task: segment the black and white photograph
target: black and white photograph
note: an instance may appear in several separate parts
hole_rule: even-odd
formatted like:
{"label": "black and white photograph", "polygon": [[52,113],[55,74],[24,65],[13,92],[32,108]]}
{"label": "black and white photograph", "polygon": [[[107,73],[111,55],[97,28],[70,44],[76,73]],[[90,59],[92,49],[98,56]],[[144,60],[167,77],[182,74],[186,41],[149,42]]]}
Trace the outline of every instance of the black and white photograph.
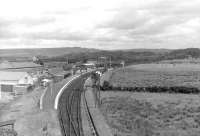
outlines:
{"label": "black and white photograph", "polygon": [[0,136],[200,136],[200,0],[0,0]]}

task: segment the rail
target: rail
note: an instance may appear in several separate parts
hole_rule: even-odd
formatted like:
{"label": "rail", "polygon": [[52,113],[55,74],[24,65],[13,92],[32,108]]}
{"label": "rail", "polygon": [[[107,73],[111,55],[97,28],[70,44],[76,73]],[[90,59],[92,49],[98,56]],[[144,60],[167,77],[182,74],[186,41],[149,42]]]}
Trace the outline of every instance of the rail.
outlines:
{"label": "rail", "polygon": [[85,91],[83,97],[84,95],[84,104],[86,109],[86,113],[88,118],[88,122],[89,122],[92,133],[93,136],[99,136],[99,134],[96,127],[91,114],[89,108],[86,98],[85,93]]}
{"label": "rail", "polygon": [[[83,92],[83,88],[84,82],[90,74],[90,72],[88,72],[74,77],[69,81],[69,82],[65,84],[59,92],[56,98],[54,108],[57,109],[58,109],[58,116],[60,124],[62,131],[62,135],[65,136],[83,136],[82,122],[81,118],[81,114],[80,109],[81,111],[81,104],[80,106],[81,100],[81,93]],[[86,105],[86,111],[88,111],[88,118],[93,126],[91,126],[91,129],[97,130],[96,129],[90,113],[89,114],[89,109]],[[93,136],[99,136],[97,132],[93,131],[96,134]]]}
{"label": "rail", "polygon": [[81,93],[83,89],[83,85],[84,77],[86,77],[90,74],[89,73],[81,76],[78,76],[74,78],[64,86],[60,94],[59,98],[59,102],[57,106],[59,115],[58,115],[61,128],[62,128],[62,132],[63,136],[82,136],[83,134],[83,130],[82,128],[80,106]]}

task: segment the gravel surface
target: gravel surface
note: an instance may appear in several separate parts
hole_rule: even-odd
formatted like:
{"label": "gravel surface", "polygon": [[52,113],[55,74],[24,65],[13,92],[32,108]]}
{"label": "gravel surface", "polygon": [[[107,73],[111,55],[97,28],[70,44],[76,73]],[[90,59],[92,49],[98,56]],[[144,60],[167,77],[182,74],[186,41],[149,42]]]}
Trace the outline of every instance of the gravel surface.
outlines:
{"label": "gravel surface", "polygon": [[12,102],[1,109],[1,112],[0,121],[15,120],[16,120],[16,122],[14,128],[18,134],[20,136],[43,136],[46,134],[54,136],[61,136],[59,124],[57,118],[57,114],[55,110],[48,110],[44,111],[39,109],[39,101],[40,97],[43,92],[43,88],[37,88],[37,89],[24,95],[18,99]]}

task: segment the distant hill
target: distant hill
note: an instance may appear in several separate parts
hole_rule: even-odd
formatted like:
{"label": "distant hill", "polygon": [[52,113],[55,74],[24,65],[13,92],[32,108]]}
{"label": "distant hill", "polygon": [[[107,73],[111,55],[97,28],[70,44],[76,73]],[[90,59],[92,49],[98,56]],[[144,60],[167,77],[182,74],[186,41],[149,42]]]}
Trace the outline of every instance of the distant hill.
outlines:
{"label": "distant hill", "polygon": [[188,57],[196,58],[200,58],[200,49],[196,48],[178,49],[174,50],[164,49],[140,49],[118,50],[102,50],[86,48],[74,47],[67,47],[65,48],[52,48],[30,49],[20,49],[4,50],[0,50],[0,59],[4,60],[13,61],[24,61],[31,60],[33,56],[37,56],[42,60],[47,62],[48,61],[61,61],[66,62],[68,59],[71,63],[75,62],[89,60],[87,59],[95,60],[99,57],[104,56],[110,59],[110,58],[114,61],[119,61],[124,60],[127,64],[140,63],[147,63],[156,62],[164,60],[183,59],[190,58]]}
{"label": "distant hill", "polygon": [[165,55],[163,59],[183,59],[191,57],[194,58],[200,58],[200,49],[198,48],[189,48],[185,49],[180,49],[174,50],[166,54]]}
{"label": "distant hill", "polygon": [[73,62],[79,61],[87,59],[96,59],[99,57],[104,56],[115,61],[122,60],[124,60],[127,64],[140,63],[147,63],[156,62],[164,60],[182,59],[186,59],[190,57],[195,58],[200,58],[200,49],[194,48],[190,48],[186,49],[179,49],[175,50],[161,49],[140,49],[122,50],[103,51],[101,49],[100,51],[87,53],[87,52],[71,54],[67,54],[54,59],[62,60],[62,58],[65,59],[67,58]]}
{"label": "distant hill", "polygon": [[64,48],[44,48],[28,49],[0,49],[0,57],[27,57],[40,56],[44,56],[51,57],[58,56],[71,53],[88,52],[90,52],[99,51],[96,49],[82,48],[78,47],[66,47]]}
{"label": "distant hill", "polygon": [[52,57],[51,60],[58,61],[64,61],[69,60],[70,63],[72,63],[80,61],[84,61],[89,59],[90,60],[96,60],[101,57],[107,57],[107,60],[111,59],[111,60],[115,61],[119,61],[123,60],[127,63],[129,64],[132,63],[144,63],[153,62],[157,60],[159,58],[160,54],[153,52],[147,52],[149,51],[143,52],[129,51],[128,50],[124,51],[120,50],[110,51],[101,50],[99,51],[93,52],[87,53],[89,52],[76,53],[72,53],[61,56],[56,57]]}
{"label": "distant hill", "polygon": [[147,52],[160,53],[168,53],[174,50],[170,49],[144,49],[140,48],[142,49],[133,49],[121,50],[123,51],[127,51],[140,52]]}

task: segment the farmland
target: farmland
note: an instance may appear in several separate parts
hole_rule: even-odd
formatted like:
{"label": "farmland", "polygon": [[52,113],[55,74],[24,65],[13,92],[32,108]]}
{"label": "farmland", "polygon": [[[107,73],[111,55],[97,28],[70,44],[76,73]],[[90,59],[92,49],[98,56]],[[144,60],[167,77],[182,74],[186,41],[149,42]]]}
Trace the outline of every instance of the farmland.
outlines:
{"label": "farmland", "polygon": [[126,92],[116,92],[111,91],[107,92],[104,92],[101,94],[102,100],[101,110],[105,116],[105,117],[113,132],[117,136],[199,136],[200,130],[200,96],[198,95],[175,94],[155,93],[140,93],[134,92],[136,93]]}
{"label": "farmland", "polygon": [[159,87],[192,87],[200,89],[200,64],[141,64],[139,65],[134,65],[121,69],[114,70],[113,73],[109,72],[109,78],[106,79],[109,83],[113,87],[112,90],[102,91],[101,96],[102,103],[100,108],[105,117],[113,132],[117,136],[199,136],[200,130],[200,93],[193,94],[173,93],[162,92],[152,93],[145,91],[137,91],[115,90],[114,87],[137,87],[139,88],[156,86]]}
{"label": "farmland", "polygon": [[171,64],[142,64],[140,65],[136,65],[130,66],[124,69],[121,69],[114,71],[109,81],[112,86],[116,86],[135,87],[149,87],[153,86],[166,87],[181,86],[190,87],[194,87],[200,89],[200,65],[198,64],[191,64],[193,65],[187,64],[179,64],[175,65]]}

